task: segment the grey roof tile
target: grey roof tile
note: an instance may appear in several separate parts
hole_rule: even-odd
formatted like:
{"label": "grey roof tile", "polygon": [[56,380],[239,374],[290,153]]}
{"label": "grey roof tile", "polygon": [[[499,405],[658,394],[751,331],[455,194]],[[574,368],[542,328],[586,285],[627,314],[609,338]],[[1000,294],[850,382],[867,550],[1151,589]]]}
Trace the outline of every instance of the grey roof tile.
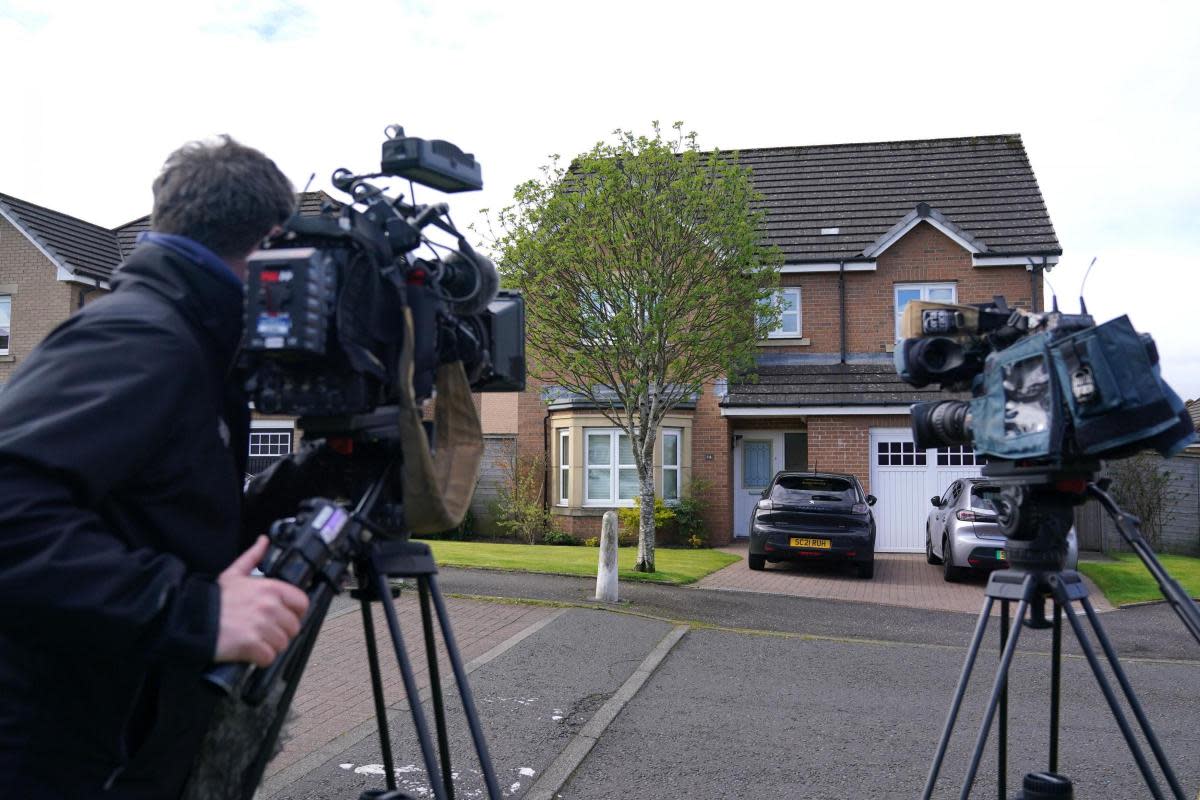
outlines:
{"label": "grey roof tile", "polygon": [[0,204],[17,220],[19,225],[68,269],[88,277],[107,280],[121,260],[121,252],[115,235],[111,230],[47,208],[0,193]]}
{"label": "grey roof tile", "polygon": [[725,407],[754,408],[809,406],[869,406],[888,405],[905,406],[925,400],[946,399],[957,396],[945,393],[934,387],[917,389],[901,381],[890,363],[851,364],[760,365],[757,369],[757,381],[729,381],[727,397],[720,404]]}
{"label": "grey roof tile", "polygon": [[[989,255],[1061,254],[1061,249],[1019,134],[941,139],[725,151],[752,170],[754,186],[764,196],[760,206],[766,213],[766,242],[778,245],[787,263],[864,259],[862,252],[920,203],[927,203],[964,231],[986,244]],[[821,235],[821,228],[840,228],[839,234]]]}

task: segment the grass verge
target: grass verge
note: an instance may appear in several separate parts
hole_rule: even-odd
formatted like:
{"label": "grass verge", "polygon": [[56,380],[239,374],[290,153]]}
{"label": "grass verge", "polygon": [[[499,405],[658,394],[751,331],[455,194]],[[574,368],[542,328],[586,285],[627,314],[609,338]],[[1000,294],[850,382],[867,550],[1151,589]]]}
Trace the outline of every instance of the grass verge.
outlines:
{"label": "grass verge", "polygon": [[[1077,568],[1098,586],[1112,604],[1117,606],[1164,599],[1157,584],[1136,555],[1131,553],[1115,554],[1112,562],[1080,562]],[[1192,597],[1200,597],[1200,558],[1174,555],[1158,555],[1159,559],[1168,572],[1175,578]]]}
{"label": "grass verge", "polygon": [[[512,544],[427,540],[439,565],[583,576],[596,576],[599,549],[592,547]],[[693,583],[708,574],[739,560],[738,556],[712,549],[655,549],[655,573],[640,573],[633,570],[637,551],[636,547],[623,547],[618,550],[619,579],[681,585]]]}

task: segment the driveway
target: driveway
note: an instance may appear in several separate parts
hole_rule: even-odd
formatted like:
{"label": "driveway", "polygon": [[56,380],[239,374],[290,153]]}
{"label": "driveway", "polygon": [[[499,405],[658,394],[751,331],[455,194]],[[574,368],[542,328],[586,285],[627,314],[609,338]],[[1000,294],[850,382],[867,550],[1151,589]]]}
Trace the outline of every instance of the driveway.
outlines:
{"label": "driveway", "polygon": [[[944,582],[941,568],[927,564],[923,554],[876,554],[874,579],[860,579],[845,565],[816,563],[791,563],[769,564],[763,571],[751,571],[745,561],[748,544],[744,541],[718,549],[741,556],[742,560],[709,575],[694,584],[695,588],[761,593],[813,598],[844,600],[940,611],[979,613],[987,580],[984,574],[974,575],[960,583]],[[1093,606],[1100,612],[1111,611],[1112,607],[1101,592],[1085,577]],[[994,613],[1000,613],[997,602]]]}

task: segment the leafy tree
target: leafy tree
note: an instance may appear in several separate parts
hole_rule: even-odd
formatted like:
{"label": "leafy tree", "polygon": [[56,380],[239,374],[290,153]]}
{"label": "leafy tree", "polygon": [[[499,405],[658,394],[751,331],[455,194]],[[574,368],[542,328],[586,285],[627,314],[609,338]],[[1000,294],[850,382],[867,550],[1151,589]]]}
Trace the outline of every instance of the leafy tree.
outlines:
{"label": "leafy tree", "polygon": [[778,322],[780,307],[772,298],[779,252],[760,243],[763,218],[748,170],[737,163],[736,155],[700,151],[694,133],[683,134],[680,122],[666,138],[655,122],[652,137],[618,129],[613,143],[600,142],[563,169],[555,156],[539,177],[516,187],[513,204],[500,212],[493,242],[505,281],[526,294],[530,374],[592,401],[630,439],[639,482],[640,516],[637,570],[654,572],[654,489],[652,464],[657,432],[664,416],[714,378],[752,368],[755,345]]}

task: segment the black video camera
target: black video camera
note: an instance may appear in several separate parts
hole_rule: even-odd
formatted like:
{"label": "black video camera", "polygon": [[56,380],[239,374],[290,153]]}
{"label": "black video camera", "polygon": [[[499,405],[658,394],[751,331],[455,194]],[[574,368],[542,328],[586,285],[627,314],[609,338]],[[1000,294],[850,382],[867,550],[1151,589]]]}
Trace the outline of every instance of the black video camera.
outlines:
{"label": "black video camera", "polygon": [[964,306],[915,301],[907,304],[902,321],[903,340],[894,353],[897,372],[907,383],[920,387],[936,382],[949,391],[970,389],[973,399],[924,402],[912,406],[913,439],[919,449],[966,443],[990,459],[1044,465],[1122,457],[1146,448],[1173,455],[1196,438],[1184,404],[1161,377],[1156,346],[1149,335],[1137,333],[1125,316],[1097,325],[1089,314],[1065,314],[1056,309],[1042,314],[1009,308],[1000,296],[988,305]]}
{"label": "black video camera", "polygon": [[[283,231],[249,259],[243,351],[250,373],[247,387],[260,413],[343,419],[395,403],[402,379],[401,348],[410,349],[414,395],[421,401],[431,396],[438,366],[461,360],[473,391],[521,391],[525,381],[523,297],[500,289],[496,268],[489,259],[475,252],[454,227],[446,204],[416,205],[388,197],[367,179],[393,175],[449,193],[482,188],[479,163],[450,143],[405,136],[401,126],[389,126],[383,147],[380,173],[359,176],[342,169],[333,174],[333,185],[353,200],[340,208],[327,207],[317,216],[293,216]],[[456,238],[456,248],[438,244],[422,233],[430,225]],[[421,259],[414,253],[425,244],[433,255]],[[405,342],[410,317],[412,341]]]}

